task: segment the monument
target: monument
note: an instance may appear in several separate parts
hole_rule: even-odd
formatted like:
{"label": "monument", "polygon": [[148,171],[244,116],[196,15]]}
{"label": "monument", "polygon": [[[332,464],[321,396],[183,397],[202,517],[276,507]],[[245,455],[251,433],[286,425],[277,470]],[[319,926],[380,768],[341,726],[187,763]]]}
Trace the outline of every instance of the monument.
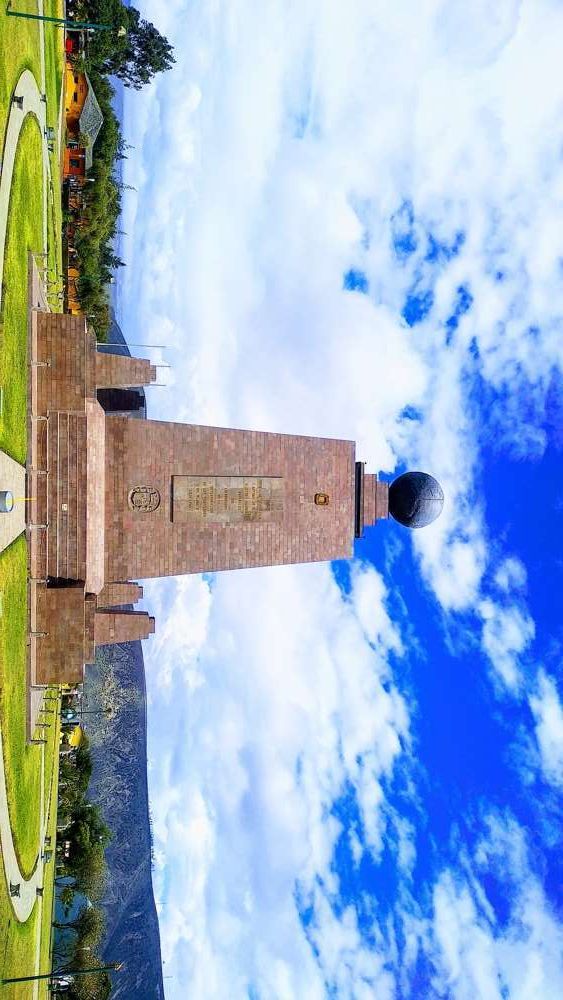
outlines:
{"label": "monument", "polygon": [[156,370],[148,361],[99,352],[84,317],[48,312],[36,271],[32,270],[30,321],[30,436],[27,473],[30,611],[30,685],[81,682],[85,663],[93,662],[96,645],[145,638],[154,631],[154,620],[148,613],[123,609],[143,596],[137,579],[270,565],[351,558],[354,542],[367,527],[390,514],[404,524],[418,528],[434,519],[442,509],[443,493],[434,479],[422,473],[405,474],[390,486],[365,470],[350,441],[134,419],[129,416],[104,414],[96,392],[146,386],[156,380]]}

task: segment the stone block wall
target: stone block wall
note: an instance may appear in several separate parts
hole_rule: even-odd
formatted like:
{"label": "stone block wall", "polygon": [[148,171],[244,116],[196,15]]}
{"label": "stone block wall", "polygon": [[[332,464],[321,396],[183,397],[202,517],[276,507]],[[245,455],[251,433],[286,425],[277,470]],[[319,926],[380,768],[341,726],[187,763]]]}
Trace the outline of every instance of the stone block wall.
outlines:
{"label": "stone block wall", "polygon": [[35,634],[31,637],[35,647],[35,684],[81,683],[83,678],[85,628],[84,613],[84,588],[79,583],[74,587],[52,588],[39,585],[35,587],[35,611],[33,625]]}
{"label": "stone block wall", "polygon": [[[106,418],[106,581],[153,577],[257,566],[348,558],[352,556],[354,532],[355,451],[354,442],[151,421],[134,421],[109,414]],[[283,477],[283,510],[275,519],[242,523],[173,523],[172,518],[172,480],[173,476]],[[132,509],[132,491],[139,487],[157,492],[158,506],[153,510]],[[326,506],[315,505],[315,493],[326,493],[330,499]]]}
{"label": "stone block wall", "polygon": [[104,645],[145,639],[155,631],[155,619],[145,612],[98,610],[95,615],[94,630],[95,645]]}
{"label": "stone block wall", "polygon": [[368,526],[372,525],[379,519],[388,517],[388,500],[389,484],[378,480],[376,475],[370,474],[364,474],[363,481],[363,495],[364,499],[363,510],[363,520],[364,526]]}
{"label": "stone block wall", "polygon": [[35,413],[46,415],[49,410],[82,410],[89,387],[89,340],[84,317],[67,314],[58,314],[38,311],[33,313],[32,321],[35,328],[34,333],[33,369]]}
{"label": "stone block wall", "polygon": [[157,370],[149,361],[132,357],[101,352],[96,352],[96,387],[100,389],[105,388],[126,388],[147,385],[156,380]]}
{"label": "stone block wall", "polygon": [[100,608],[111,608],[136,603],[143,598],[143,588],[137,582],[114,582],[116,583],[106,584],[101,592],[98,596],[97,605]]}
{"label": "stone block wall", "polygon": [[84,581],[86,573],[86,469],[87,462],[86,441],[86,413],[50,412],[47,425],[48,454],[47,501],[48,536],[47,541],[47,577]]}

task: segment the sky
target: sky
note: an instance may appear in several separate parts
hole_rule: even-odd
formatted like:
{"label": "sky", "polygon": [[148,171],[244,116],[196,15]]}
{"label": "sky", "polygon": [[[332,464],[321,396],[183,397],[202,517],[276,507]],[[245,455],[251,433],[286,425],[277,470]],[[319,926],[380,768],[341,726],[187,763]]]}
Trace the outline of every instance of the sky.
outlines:
{"label": "sky", "polygon": [[144,646],[149,704],[149,782],[156,860],[154,875],[168,1000],[319,998],[550,1000],[563,996],[562,806],[563,740],[561,595],[563,578],[563,79],[560,72],[563,4],[560,0],[350,0],[346,4],[325,0],[145,0],[139,6],[175,46],[176,66],[125,103],[127,158],[121,310],[124,333],[132,343],[162,344],[143,353],[171,365],[148,395],[149,417],[353,439],[366,468],[388,479],[410,467],[436,475],[447,498],[437,523],[416,533],[387,521],[365,531],[350,562],[283,567],[147,582],[146,605],[157,618],[157,633]]}

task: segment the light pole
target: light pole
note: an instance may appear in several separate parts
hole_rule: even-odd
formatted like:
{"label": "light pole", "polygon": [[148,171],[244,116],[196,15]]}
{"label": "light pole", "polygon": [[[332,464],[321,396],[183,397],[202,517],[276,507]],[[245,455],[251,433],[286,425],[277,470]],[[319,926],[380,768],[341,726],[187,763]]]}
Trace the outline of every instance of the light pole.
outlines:
{"label": "light pole", "polygon": [[1,981],[2,985],[25,982],[39,981],[49,979],[54,983],[64,977],[69,976],[84,976],[90,974],[111,971],[122,971],[124,963],[120,962],[112,962],[107,965],[75,970],[69,968],[65,968],[43,974],[21,977],[3,978]]}
{"label": "light pole", "polygon": [[[76,30],[114,30],[115,26],[111,24],[107,24],[92,22],[85,22],[75,21],[65,18],[61,18],[39,14],[12,10],[12,0],[8,0],[6,11],[7,16],[20,17],[20,18],[37,20]],[[117,34],[120,38],[127,33],[127,29],[123,25],[117,29]]]}

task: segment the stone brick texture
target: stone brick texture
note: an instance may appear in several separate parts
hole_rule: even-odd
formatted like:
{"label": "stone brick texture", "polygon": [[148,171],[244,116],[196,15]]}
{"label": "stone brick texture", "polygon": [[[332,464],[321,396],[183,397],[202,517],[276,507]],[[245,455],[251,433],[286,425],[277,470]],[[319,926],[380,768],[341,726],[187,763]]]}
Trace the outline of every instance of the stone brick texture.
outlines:
{"label": "stone brick texture", "polygon": [[105,413],[96,399],[86,399],[87,448],[87,463],[85,481],[85,499],[84,508],[86,535],[86,573],[84,577],[87,591],[96,594],[100,592],[104,583],[104,531],[105,517],[104,513],[105,493]]}
{"label": "stone brick texture", "polygon": [[85,606],[83,585],[78,583],[74,586],[56,588],[39,585],[35,587],[35,612],[33,620],[34,632],[39,634],[32,635],[31,640],[35,647],[35,677],[31,680],[36,684],[82,683],[83,676],[85,637]]}
{"label": "stone brick texture", "polygon": [[86,413],[49,412],[47,427],[48,475],[47,480],[47,518],[48,528],[46,577],[86,580],[86,497],[85,492],[87,465],[86,432]]}
{"label": "stone brick texture", "polygon": [[34,409],[37,414],[47,415],[49,410],[83,410],[86,396],[92,394],[94,384],[92,351],[87,349],[92,339],[87,330],[85,319],[81,316],[43,312],[34,312],[33,319],[35,330],[33,341],[33,381]]}
{"label": "stone brick texture", "polygon": [[[353,552],[355,445],[349,441],[150,421],[133,421],[123,417],[106,415],[106,468],[105,581],[154,577],[288,563],[298,563],[351,557]],[[171,498],[172,476],[218,476],[284,477],[284,509],[279,521],[224,524],[171,522]],[[150,512],[129,509],[129,492],[139,485],[158,489],[161,500],[157,509]],[[314,497],[317,492],[329,493],[329,504],[325,507],[315,506]]]}
{"label": "stone brick texture", "polygon": [[[156,379],[156,368],[144,360],[98,354],[94,337],[83,316],[50,313],[40,297],[30,295],[30,436],[26,494],[33,498],[28,507],[30,574],[30,620],[29,671],[31,684],[82,682],[84,662],[92,662],[95,654],[96,595],[104,586],[105,473],[105,414],[96,399],[97,386],[119,388],[147,384]],[[142,638],[154,631],[154,622],[145,615],[113,630],[117,636]],[[126,600],[138,600],[140,588],[134,585]],[[38,284],[36,269],[32,269],[32,288]]]}
{"label": "stone brick texture", "polygon": [[112,608],[136,603],[143,598],[143,588],[137,582],[117,582],[106,584],[97,599],[97,606],[100,608]]}
{"label": "stone brick texture", "polygon": [[376,484],[376,519],[385,519],[389,517],[389,483],[377,481]]}
{"label": "stone brick texture", "polygon": [[116,355],[108,353],[96,352],[96,388],[125,388],[146,385],[156,381],[157,369],[146,360],[130,357],[126,355]]}
{"label": "stone brick texture", "polygon": [[378,481],[377,476],[373,474],[364,474],[363,479],[363,512],[364,516],[363,520],[364,526],[371,526],[379,519],[388,517],[388,494],[389,488],[388,483]]}
{"label": "stone brick texture", "polygon": [[103,645],[126,642],[144,639],[155,632],[155,619],[145,612],[102,610],[98,609],[95,614],[94,631],[94,640],[96,645]]}

